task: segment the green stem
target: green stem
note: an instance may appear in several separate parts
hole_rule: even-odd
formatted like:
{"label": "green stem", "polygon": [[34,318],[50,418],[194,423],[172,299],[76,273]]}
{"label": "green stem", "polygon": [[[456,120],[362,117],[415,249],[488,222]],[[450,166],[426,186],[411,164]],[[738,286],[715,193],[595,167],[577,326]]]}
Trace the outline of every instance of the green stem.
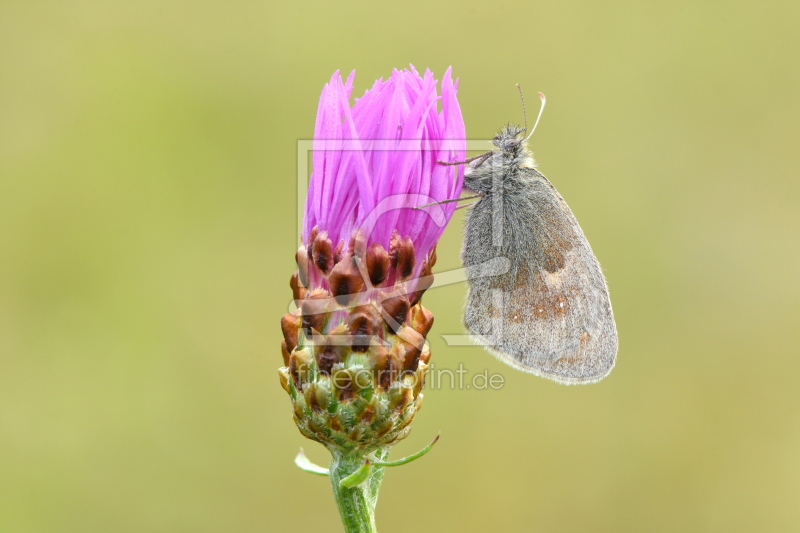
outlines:
{"label": "green stem", "polygon": [[[340,487],[340,480],[345,478],[354,472],[364,464],[366,458],[358,453],[343,455],[338,452],[333,452],[330,468],[330,477],[333,491],[344,527],[346,533],[377,533],[374,516],[380,484],[384,473],[384,467],[380,466],[372,467],[368,479],[359,485],[351,488]],[[375,457],[380,461],[386,460],[390,451],[388,447],[375,452]]]}

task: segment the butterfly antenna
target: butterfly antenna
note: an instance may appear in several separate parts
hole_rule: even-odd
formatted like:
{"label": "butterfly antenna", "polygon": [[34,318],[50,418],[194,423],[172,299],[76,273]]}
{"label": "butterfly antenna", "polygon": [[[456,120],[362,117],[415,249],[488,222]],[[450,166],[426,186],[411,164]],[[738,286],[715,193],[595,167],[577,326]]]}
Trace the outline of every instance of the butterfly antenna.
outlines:
{"label": "butterfly antenna", "polygon": [[540,110],[535,123],[529,135],[525,138],[524,142],[528,140],[535,130],[538,124],[543,112],[546,103],[546,99],[543,93],[539,92],[538,94],[541,100],[541,105]]}
{"label": "butterfly antenna", "polygon": [[520,84],[518,82],[516,85],[519,91],[522,103],[524,119],[525,127],[526,132],[527,130],[527,116],[526,109],[523,92]]}

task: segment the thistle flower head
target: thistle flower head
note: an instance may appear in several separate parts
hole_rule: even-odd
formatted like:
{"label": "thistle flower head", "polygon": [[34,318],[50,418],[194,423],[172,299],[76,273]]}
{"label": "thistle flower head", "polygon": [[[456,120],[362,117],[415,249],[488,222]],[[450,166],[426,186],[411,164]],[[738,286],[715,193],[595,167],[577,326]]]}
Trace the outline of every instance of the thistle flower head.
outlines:
{"label": "thistle flower head", "polygon": [[[421,77],[412,66],[411,70],[395,70],[387,81],[377,80],[351,108],[349,102],[354,76],[353,71],[344,83],[337,71],[322,90],[316,122],[313,157],[313,168],[303,226],[303,239],[308,245],[315,227],[335,243],[348,240],[354,230],[366,222],[375,227],[367,237],[368,243],[377,242],[387,249],[394,231],[411,239],[419,255],[424,256],[433,248],[455,208],[453,204],[442,205],[446,220],[435,219],[425,211],[410,209],[414,204],[387,206],[386,199],[399,195],[427,196],[436,201],[458,197],[463,181],[463,167],[449,167],[436,162],[464,155],[464,125],[449,68],[442,81],[442,96],[437,95],[437,84],[430,70]],[[441,110],[436,109],[441,100]]]}
{"label": "thistle flower head", "polygon": [[322,91],[316,122],[311,176],[302,232],[303,243],[296,255],[298,269],[290,280],[298,310],[282,317],[284,364],[280,371],[282,385],[292,397],[295,420],[302,434],[337,451],[368,451],[385,447],[404,437],[422,399],[421,390],[430,353],[425,340],[434,316],[420,304],[423,292],[431,286],[436,244],[455,208],[455,203],[416,207],[459,196],[463,181],[463,167],[440,165],[436,160],[464,160],[464,125],[449,68],[441,82],[441,96],[437,96],[437,82],[429,70],[421,77],[414,68],[393,72],[388,81],[378,80],[351,108],[350,101],[354,72],[344,82],[337,71]]}

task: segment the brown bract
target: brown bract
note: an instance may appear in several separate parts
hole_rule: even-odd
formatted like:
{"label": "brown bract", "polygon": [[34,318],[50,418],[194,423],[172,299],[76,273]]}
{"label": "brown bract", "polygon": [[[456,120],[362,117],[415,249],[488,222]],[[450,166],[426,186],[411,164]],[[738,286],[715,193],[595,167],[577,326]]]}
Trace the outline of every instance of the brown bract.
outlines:
{"label": "brown bract", "polygon": [[322,273],[326,275],[330,272],[334,262],[334,258],[333,247],[331,241],[328,237],[328,233],[324,231],[317,235],[313,242],[313,254],[314,264]]}
{"label": "brown bract", "polygon": [[344,306],[356,301],[360,292],[364,291],[366,285],[357,265],[354,257],[348,254],[334,266],[328,279],[328,283],[332,294],[339,305]]}
{"label": "brown bract", "polygon": [[371,284],[375,287],[379,287],[386,278],[389,270],[389,254],[380,243],[371,243],[368,249],[365,257],[367,269],[369,274]]}
{"label": "brown bract", "polygon": [[397,278],[401,280],[407,280],[413,273],[415,262],[414,248],[413,243],[409,237],[400,238],[399,234],[395,232],[392,237],[390,244],[390,261],[391,267],[395,269],[397,274]]}

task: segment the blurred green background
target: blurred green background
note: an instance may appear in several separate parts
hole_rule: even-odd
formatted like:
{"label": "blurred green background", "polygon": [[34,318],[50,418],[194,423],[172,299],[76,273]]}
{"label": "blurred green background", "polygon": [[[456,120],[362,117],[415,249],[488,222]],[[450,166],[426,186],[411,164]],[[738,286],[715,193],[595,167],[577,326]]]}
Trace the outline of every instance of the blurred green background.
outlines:
{"label": "blurred green background", "polygon": [[[409,62],[440,75],[452,64],[470,139],[489,138],[502,123],[522,118],[515,83],[522,83],[535,110],[537,90],[548,95],[548,108],[531,142],[541,168],[571,205],[607,273],[621,340],[617,369],[599,385],[568,388],[505,368],[479,347],[446,347],[440,334],[459,334],[463,283],[430,291],[424,299],[437,318],[430,339],[436,365],[505,375],[502,391],[430,390],[411,436],[396,448],[395,458],[417,450],[441,430],[443,439],[428,457],[386,474],[377,516],[381,532],[433,531],[800,531],[800,415],[798,333],[800,193],[800,2],[405,2],[48,2],[0,1],[0,530],[11,532],[185,532],[340,531],[328,480],[302,473],[291,462],[300,445],[315,462],[326,463],[327,451],[302,437],[292,423],[288,397],[278,384],[280,317],[287,309],[296,238],[297,140],[311,138],[319,91],[335,69],[357,69],[356,93]],[[440,241],[438,269],[459,266],[461,211]]]}

